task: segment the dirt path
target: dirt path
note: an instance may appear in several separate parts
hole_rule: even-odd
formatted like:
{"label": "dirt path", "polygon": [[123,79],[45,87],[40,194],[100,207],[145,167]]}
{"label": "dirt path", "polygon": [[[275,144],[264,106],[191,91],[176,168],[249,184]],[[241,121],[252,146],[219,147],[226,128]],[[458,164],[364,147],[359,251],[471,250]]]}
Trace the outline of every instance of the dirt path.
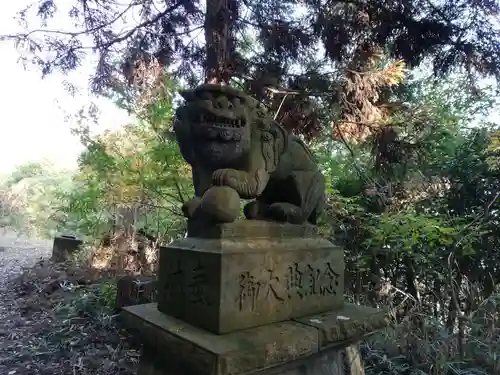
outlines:
{"label": "dirt path", "polygon": [[0,375],[8,375],[21,374],[18,370],[17,366],[12,366],[12,359],[17,351],[16,347],[11,345],[18,340],[19,328],[26,323],[20,315],[16,305],[16,296],[9,286],[8,282],[19,276],[26,268],[33,267],[39,260],[50,257],[50,241],[34,241],[22,236],[18,236],[14,233],[0,231]]}
{"label": "dirt path", "polygon": [[35,241],[10,235],[0,237],[0,375],[132,375],[135,371],[138,355],[137,349],[130,346],[127,339],[113,322],[113,316],[102,314],[92,298],[100,288],[100,274],[88,268],[80,268],[75,265],[54,263],[48,260],[51,252],[51,241]]}
{"label": "dirt path", "polygon": [[0,230],[0,294],[5,288],[5,284],[20,274],[24,268],[32,267],[39,260],[49,257],[51,252],[51,245],[50,241],[31,240],[25,237],[19,236],[11,232],[4,233]]}

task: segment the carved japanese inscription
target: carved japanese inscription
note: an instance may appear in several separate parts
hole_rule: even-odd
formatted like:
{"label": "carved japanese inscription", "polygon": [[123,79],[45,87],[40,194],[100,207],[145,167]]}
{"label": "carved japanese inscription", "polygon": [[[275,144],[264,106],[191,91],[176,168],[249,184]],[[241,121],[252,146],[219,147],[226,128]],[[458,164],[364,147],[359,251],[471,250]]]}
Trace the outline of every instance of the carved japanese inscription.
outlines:
{"label": "carved japanese inscription", "polygon": [[260,303],[286,303],[287,300],[298,299],[302,300],[310,296],[337,296],[338,290],[340,273],[335,271],[330,261],[326,263],[322,266],[317,266],[310,264],[306,264],[294,263],[286,268],[285,272],[280,273],[275,270],[267,269],[266,277],[259,277],[248,271],[241,273],[239,279],[238,311],[246,310],[255,311]]}
{"label": "carved japanese inscription", "polygon": [[199,260],[194,266],[190,267],[178,260],[175,267],[172,269],[166,271],[163,280],[163,292],[168,299],[187,299],[187,302],[194,304],[210,305],[209,299],[207,296],[206,291],[208,284],[208,276],[206,268]]}
{"label": "carved japanese inscription", "polygon": [[205,291],[207,286],[208,277],[206,271],[206,267],[202,265],[200,261],[198,261],[196,266],[192,270],[192,276],[190,281],[188,285],[188,295],[190,302],[194,304],[198,304],[209,305],[208,299]]}
{"label": "carved japanese inscription", "polygon": [[[279,237],[280,232],[273,232],[273,226],[282,225],[268,222],[261,233],[257,232],[254,238],[247,236],[233,238],[235,232],[229,230],[238,224],[225,224],[221,235],[225,239],[186,238],[160,250],[160,260],[158,282],[158,309],[164,313],[214,333],[221,334],[320,313],[341,307],[344,302],[343,292],[344,284],[344,251],[321,238],[307,237]],[[271,239],[264,237],[270,233],[275,233]]]}
{"label": "carved japanese inscription", "polygon": [[[237,281],[238,285],[238,295],[236,303],[239,311],[255,311],[260,303],[285,303],[290,300],[295,299],[303,300],[308,297],[317,296],[336,296],[338,291],[340,271],[336,271],[330,261],[318,266],[307,263],[302,264],[295,262],[287,266],[283,265],[277,269],[266,269],[265,272],[245,271],[240,274]],[[182,298],[192,304],[210,305],[209,298],[206,292],[208,281],[208,276],[205,267],[199,260],[193,268],[184,266],[178,261],[175,268],[166,274],[163,291],[171,298]]]}

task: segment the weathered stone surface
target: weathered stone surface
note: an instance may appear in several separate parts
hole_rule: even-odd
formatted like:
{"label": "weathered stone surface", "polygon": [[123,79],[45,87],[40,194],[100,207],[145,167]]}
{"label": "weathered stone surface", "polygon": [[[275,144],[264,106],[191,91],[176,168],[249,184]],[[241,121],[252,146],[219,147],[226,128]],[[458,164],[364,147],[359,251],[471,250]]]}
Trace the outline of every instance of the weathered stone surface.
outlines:
{"label": "weathered stone surface", "polygon": [[[183,212],[190,219],[205,217],[210,221],[219,222],[234,221],[237,216],[234,208],[238,206],[239,198],[254,200],[247,204],[244,211],[247,218],[286,222],[301,224],[307,222],[315,225],[325,203],[325,181],[309,149],[299,138],[289,133],[280,125],[273,118],[259,102],[242,91],[225,85],[203,84],[194,89],[180,92],[186,102],[177,109],[173,128],[183,157],[192,167],[193,183],[196,196],[184,204]],[[213,186],[221,186],[233,189],[234,193],[210,191]]]}
{"label": "weathered stone surface", "polygon": [[83,241],[73,236],[65,235],[54,238],[52,254],[52,260],[56,262],[63,262],[69,259],[72,254],[79,250],[83,242]]}
{"label": "weathered stone surface", "polygon": [[[350,372],[348,363],[346,361],[342,348],[333,348],[317,354],[296,360],[246,374],[271,375],[356,375],[365,374],[362,372]],[[179,365],[175,368],[164,361],[159,360],[159,356],[157,352],[145,350],[141,356],[138,372],[139,375],[182,375],[186,374]],[[191,371],[190,374],[198,374]]]}
{"label": "weathered stone surface", "polygon": [[156,302],[157,290],[156,280],[152,278],[140,277],[124,276],[117,281],[116,309],[119,310],[126,306],[155,302]]}
{"label": "weathered stone surface", "polygon": [[[278,375],[343,375],[343,362],[342,353],[348,346],[374,331],[366,331],[366,326],[352,325],[351,329],[338,336],[341,341],[333,343],[333,335],[325,341],[325,332],[335,331],[339,321],[345,321],[341,317],[350,317],[360,322],[365,320],[383,322],[379,317],[387,315],[383,311],[347,304],[337,312],[272,324],[222,335],[214,334],[169,316],[158,311],[154,303],[125,307],[121,314],[123,324],[145,345],[141,364],[144,374],[155,375],[171,374],[176,375],[186,374],[197,375],[237,375],[241,374]],[[382,328],[380,323],[371,326]],[[388,320],[383,320],[386,326]]]}
{"label": "weathered stone surface", "polygon": [[383,310],[349,304],[345,304],[342,309],[297,319],[295,321],[318,328],[320,333],[319,341],[321,348],[327,347],[351,340],[355,340],[360,339],[370,333],[381,329],[385,327],[389,324],[389,317],[387,312]]}
{"label": "weathered stone surface", "polygon": [[195,327],[158,311],[155,304],[147,304],[125,307],[122,313],[122,321],[129,330],[139,336],[148,349],[155,349],[164,361],[159,365],[168,368],[180,369],[179,374],[208,375],[233,375],[246,373],[285,363],[295,359],[304,357],[317,351],[318,345],[318,336],[316,328],[293,322],[284,322],[232,333],[224,335],[217,335]]}
{"label": "weathered stone surface", "polygon": [[292,361],[280,366],[276,366],[257,373],[260,375],[348,375],[360,375],[349,372],[345,362],[342,348],[334,348],[311,355],[305,358]]}
{"label": "weathered stone surface", "polygon": [[[158,306],[161,311],[215,333],[225,333],[326,311],[343,306],[344,271],[343,250],[324,239],[311,237],[291,237],[292,225],[280,227],[287,228],[282,237],[277,227],[281,224],[270,223],[266,234],[266,226],[259,223],[243,221],[220,226],[220,238],[186,238],[160,249],[160,258],[158,284]],[[253,238],[251,228],[258,228],[261,232]],[[306,227],[297,225],[297,232],[304,233]],[[244,227],[247,222],[250,228]]]}
{"label": "weathered stone surface", "polygon": [[294,238],[301,237],[305,238],[314,237],[317,233],[317,226],[307,224],[299,225],[295,225],[287,223],[282,223],[257,220],[240,220],[232,223],[222,224],[207,223],[205,220],[188,220],[188,237],[211,239],[232,240],[239,239],[243,240],[248,238],[252,239],[261,238],[273,239],[280,238]]}
{"label": "weathered stone surface", "polygon": [[240,197],[236,191],[236,190],[226,186],[213,186],[206,190],[201,200],[200,208],[208,218],[214,219],[208,221],[234,222],[240,213]]}

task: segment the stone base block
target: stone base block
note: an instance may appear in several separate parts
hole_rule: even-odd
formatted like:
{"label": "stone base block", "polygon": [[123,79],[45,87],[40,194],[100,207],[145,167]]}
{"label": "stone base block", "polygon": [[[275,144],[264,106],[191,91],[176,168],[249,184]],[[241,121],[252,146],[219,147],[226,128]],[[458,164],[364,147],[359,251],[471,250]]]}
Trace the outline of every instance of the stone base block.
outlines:
{"label": "stone base block", "polygon": [[261,221],[243,220],[228,224],[213,225],[199,230],[192,223],[188,234],[198,236],[185,238],[159,250],[158,303],[160,311],[212,332],[222,334],[317,313],[341,307],[344,301],[344,261],[343,250],[324,239],[314,236],[311,226],[284,224]]}
{"label": "stone base block", "polygon": [[79,250],[83,242],[83,241],[73,236],[65,235],[54,238],[52,254],[52,260],[56,262],[64,262],[69,259],[72,254]]}
{"label": "stone base block", "polygon": [[117,283],[116,306],[117,311],[126,306],[147,303],[156,302],[157,289],[156,288],[156,279],[145,277],[140,277],[124,276],[119,279]]}
{"label": "stone base block", "polygon": [[[263,375],[360,375],[365,373],[359,372],[355,373],[349,370],[350,366],[347,362],[347,359],[343,352],[340,348],[331,348],[319,354],[315,354],[301,359],[296,360],[277,366],[258,371],[254,374]],[[156,358],[157,354],[144,352],[141,356],[137,375],[180,375],[189,374],[179,369],[168,367]],[[190,372],[189,375],[196,375],[196,373]],[[255,373],[245,373],[250,375]]]}
{"label": "stone base block", "polygon": [[157,308],[156,303],[125,307],[121,314],[122,324],[133,334],[136,339],[144,344],[140,375],[178,375],[182,374],[201,375],[275,374],[292,375],[343,374],[341,352],[352,343],[358,341],[369,334],[388,325],[388,317],[385,311],[348,304],[339,310],[288,321],[276,323],[223,335],[214,334],[162,313]]}

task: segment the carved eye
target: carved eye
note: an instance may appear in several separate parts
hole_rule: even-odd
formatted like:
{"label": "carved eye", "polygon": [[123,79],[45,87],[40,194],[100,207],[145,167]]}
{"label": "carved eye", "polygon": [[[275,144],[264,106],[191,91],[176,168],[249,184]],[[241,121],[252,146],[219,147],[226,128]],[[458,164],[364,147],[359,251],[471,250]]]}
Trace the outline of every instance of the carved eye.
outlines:
{"label": "carved eye", "polygon": [[227,109],[229,106],[229,102],[227,98],[223,96],[221,96],[216,99],[214,104],[215,108],[223,109]]}

